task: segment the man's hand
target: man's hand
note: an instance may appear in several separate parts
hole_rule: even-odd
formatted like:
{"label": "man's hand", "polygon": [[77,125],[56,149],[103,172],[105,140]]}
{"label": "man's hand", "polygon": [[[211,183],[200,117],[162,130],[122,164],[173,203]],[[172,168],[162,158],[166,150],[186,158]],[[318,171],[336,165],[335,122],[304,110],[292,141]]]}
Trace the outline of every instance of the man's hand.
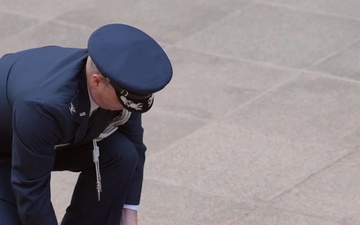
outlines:
{"label": "man's hand", "polygon": [[122,215],[120,223],[120,225],[137,225],[137,211],[129,209],[123,209],[122,211]]}

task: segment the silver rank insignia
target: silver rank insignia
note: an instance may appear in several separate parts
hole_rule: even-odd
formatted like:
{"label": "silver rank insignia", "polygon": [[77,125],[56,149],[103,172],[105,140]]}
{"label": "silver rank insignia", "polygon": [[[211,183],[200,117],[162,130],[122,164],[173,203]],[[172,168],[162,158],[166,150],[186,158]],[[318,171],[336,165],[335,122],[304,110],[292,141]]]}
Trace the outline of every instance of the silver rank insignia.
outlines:
{"label": "silver rank insignia", "polygon": [[76,113],[76,110],[73,104],[74,103],[71,103],[69,109],[71,114],[74,115],[72,114]]}

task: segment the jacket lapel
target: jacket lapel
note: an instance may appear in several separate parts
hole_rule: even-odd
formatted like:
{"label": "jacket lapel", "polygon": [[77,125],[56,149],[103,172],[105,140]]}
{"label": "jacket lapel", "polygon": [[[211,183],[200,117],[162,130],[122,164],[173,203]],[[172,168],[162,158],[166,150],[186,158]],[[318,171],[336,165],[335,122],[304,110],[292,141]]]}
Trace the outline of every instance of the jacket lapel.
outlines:
{"label": "jacket lapel", "polygon": [[74,116],[74,121],[77,128],[75,132],[74,143],[78,143],[79,141],[83,139],[86,134],[87,129],[89,121],[90,102],[87,88],[86,77],[85,72],[84,72],[80,74],[81,78],[80,77],[79,92],[79,96],[77,106],[78,104],[78,109],[76,109],[76,113]]}
{"label": "jacket lapel", "polygon": [[113,118],[115,114],[114,112],[102,109],[103,108],[98,108],[90,118],[90,119],[88,127],[88,132],[86,136],[86,140],[88,140],[96,138],[102,133],[109,123]]}

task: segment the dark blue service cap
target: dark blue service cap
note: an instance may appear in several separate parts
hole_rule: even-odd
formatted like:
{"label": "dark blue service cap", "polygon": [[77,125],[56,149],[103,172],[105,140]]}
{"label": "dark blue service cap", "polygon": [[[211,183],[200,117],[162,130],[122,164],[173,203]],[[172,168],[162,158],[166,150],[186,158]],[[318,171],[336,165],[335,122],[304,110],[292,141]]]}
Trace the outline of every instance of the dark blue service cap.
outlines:
{"label": "dark blue service cap", "polygon": [[106,77],[118,86],[134,94],[147,95],[158,91],[164,88],[171,80],[173,72],[169,58],[159,44],[150,36],[137,28],[123,24],[110,24],[99,28],[92,33],[88,42],[88,50],[90,56],[102,75]]}

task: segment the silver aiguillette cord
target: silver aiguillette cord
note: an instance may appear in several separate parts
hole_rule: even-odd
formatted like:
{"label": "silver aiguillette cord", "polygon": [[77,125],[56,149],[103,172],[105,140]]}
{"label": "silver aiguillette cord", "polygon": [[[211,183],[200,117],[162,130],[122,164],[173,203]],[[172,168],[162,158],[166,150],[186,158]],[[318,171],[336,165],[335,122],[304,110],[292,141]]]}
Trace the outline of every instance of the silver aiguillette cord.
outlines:
{"label": "silver aiguillette cord", "polygon": [[95,139],[93,139],[93,160],[95,164],[96,176],[97,184],[96,182],[96,187],[98,195],[98,201],[100,201],[100,194],[102,191],[101,182],[101,178],[99,164],[99,154],[100,156],[99,148],[97,144],[97,140]]}
{"label": "silver aiguillette cord", "polygon": [[100,201],[100,194],[102,191],[101,179],[99,161],[100,152],[98,147],[97,142],[109,136],[118,129],[118,126],[125,124],[129,119],[132,113],[126,110],[122,110],[122,113],[115,117],[105,129],[99,136],[98,138],[94,139],[93,140],[93,162],[95,163],[96,177],[96,187],[98,195],[98,201]]}

